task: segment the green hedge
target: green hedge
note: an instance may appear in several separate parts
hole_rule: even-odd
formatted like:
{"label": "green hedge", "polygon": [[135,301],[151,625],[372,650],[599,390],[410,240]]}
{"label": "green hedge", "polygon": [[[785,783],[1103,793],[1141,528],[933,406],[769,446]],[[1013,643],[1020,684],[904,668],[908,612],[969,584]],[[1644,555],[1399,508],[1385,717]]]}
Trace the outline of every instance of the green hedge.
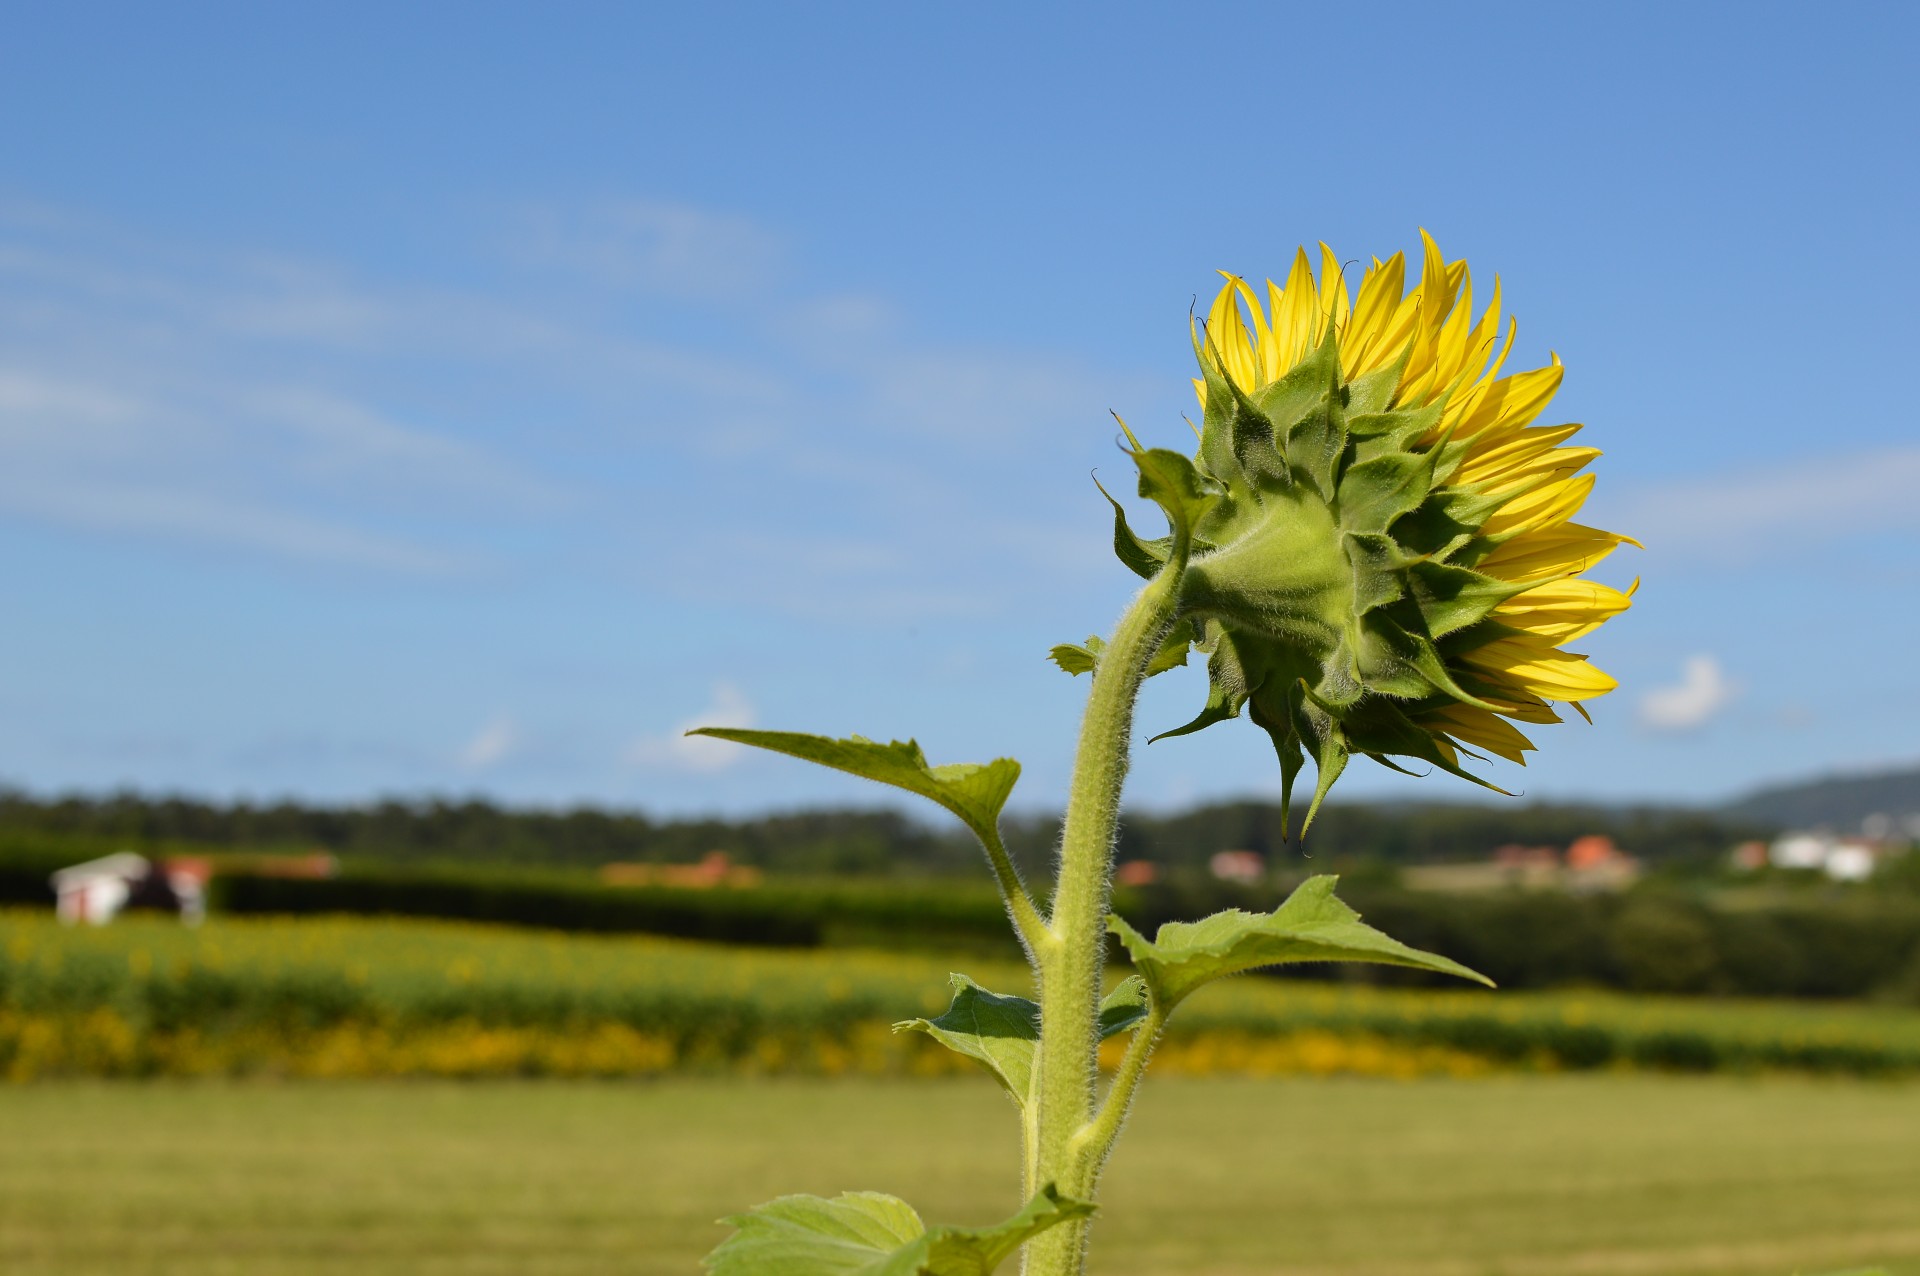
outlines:
{"label": "green hedge", "polygon": [[507,923],[573,931],[646,933],[740,944],[799,947],[868,945],[884,947],[947,948],[970,952],[1011,952],[1015,945],[1000,902],[990,886],[968,883],[796,882],[741,888],[611,887],[552,874],[505,874],[458,868],[409,870],[360,866],[329,879],[307,880],[236,874],[215,877],[212,904],[218,911],[243,914],[335,913],[414,916]]}
{"label": "green hedge", "polygon": [[[1371,924],[1406,943],[1460,960],[1507,988],[1602,987],[1638,992],[1766,997],[1847,998],[1906,994],[1920,976],[1920,897],[1847,891],[1745,900],[1650,888],[1619,895],[1578,895],[1517,891],[1476,894],[1425,893],[1355,881],[1340,892]],[[1271,908],[1279,896],[1190,883],[1144,891],[1137,907],[1140,921],[1152,925],[1233,905]],[[1432,978],[1390,967],[1361,966],[1306,973],[1376,983],[1432,983]]]}
{"label": "green hedge", "polygon": [[[1639,992],[1817,998],[1884,996],[1920,1003],[1920,896],[1900,891],[1814,890],[1743,899],[1648,886],[1617,896],[1511,892],[1452,894],[1412,891],[1355,876],[1341,891],[1376,926],[1402,941],[1461,960],[1508,988],[1603,987]],[[587,932],[636,932],[759,946],[863,946],[1010,956],[1015,950],[999,901],[986,882],[965,879],[772,881],[752,888],[607,887],[579,872],[512,872],[457,864],[413,869],[351,862],[338,877],[312,881],[230,873],[214,878],[214,909],[241,914],[371,914],[483,921]],[[1142,929],[1228,907],[1272,908],[1282,892],[1243,890],[1192,877],[1119,895],[1117,910]],[[64,864],[115,848],[0,841],[0,903],[51,906],[48,874]],[[1382,966],[1298,970],[1304,976],[1399,984],[1424,977]]]}

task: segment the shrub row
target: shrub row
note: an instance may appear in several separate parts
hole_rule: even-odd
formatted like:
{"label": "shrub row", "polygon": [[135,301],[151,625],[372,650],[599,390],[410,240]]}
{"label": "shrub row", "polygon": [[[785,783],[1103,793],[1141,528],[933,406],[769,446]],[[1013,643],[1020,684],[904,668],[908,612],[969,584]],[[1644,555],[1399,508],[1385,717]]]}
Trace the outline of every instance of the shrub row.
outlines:
{"label": "shrub row", "polygon": [[1012,953],[1015,945],[1002,907],[991,886],[969,882],[808,881],[739,888],[612,887],[556,874],[507,874],[460,868],[402,869],[358,865],[328,879],[302,880],[240,874],[215,877],[212,903],[218,911],[237,914],[298,914],[337,913],[423,917],[504,923],[572,931],[631,932],[758,946],[806,947],[862,945]]}
{"label": "shrub row", "polygon": [[[1762,900],[1722,899],[1674,890],[1643,889],[1616,896],[1533,893],[1441,894],[1354,883],[1340,892],[1372,925],[1413,946],[1446,955],[1488,975],[1504,988],[1601,987],[1640,992],[1759,997],[1853,998],[1874,995],[1907,998],[1920,992],[1920,899],[1900,894],[1785,894]],[[1150,926],[1237,903],[1247,908],[1272,908],[1278,894],[1234,894],[1220,887],[1194,884],[1146,890],[1136,905],[1139,921]],[[1310,976],[1389,984],[1435,983],[1436,979],[1389,967],[1356,966],[1305,972]]]}
{"label": "shrub row", "polygon": [[[1621,896],[1507,892],[1476,895],[1417,892],[1355,880],[1341,890],[1371,923],[1404,942],[1461,960],[1507,988],[1606,987],[1638,992],[1820,998],[1888,996],[1920,1003],[1920,897],[1897,892],[1793,892],[1747,902],[1647,887]],[[572,931],[633,932],[757,946],[867,946],[1006,956],[1015,952],[1006,921],[990,885],[971,880],[785,880],[750,888],[605,887],[581,874],[488,870],[465,866],[410,868],[358,863],[331,879],[303,880],[230,873],[215,877],[213,907],[234,914],[369,914],[496,922]],[[1184,880],[1120,894],[1117,908],[1142,930],[1231,906],[1272,908],[1281,892],[1236,890],[1210,881]],[[0,846],[0,902],[49,904],[48,873],[72,859],[72,848]],[[1297,975],[1390,984],[1425,981],[1423,976],[1380,966],[1296,970]]]}

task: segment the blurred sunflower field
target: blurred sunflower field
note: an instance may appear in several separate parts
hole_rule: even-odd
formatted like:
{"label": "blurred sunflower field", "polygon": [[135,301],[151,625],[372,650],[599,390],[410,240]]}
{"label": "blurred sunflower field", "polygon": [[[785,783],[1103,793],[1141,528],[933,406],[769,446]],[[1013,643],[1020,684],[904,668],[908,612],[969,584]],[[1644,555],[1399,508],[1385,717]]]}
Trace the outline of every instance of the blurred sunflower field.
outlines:
{"label": "blurred sunflower field", "polygon": [[[431,920],[351,917],[217,918],[198,930],[138,916],[101,929],[63,927],[43,912],[0,911],[0,1076],[15,1082],[62,1076],[368,1076],[936,1075],[971,1066],[917,1034],[894,1034],[891,1024],[945,1007],[949,964],[912,953],[735,947],[656,937],[583,935]],[[1254,977],[1232,980],[1186,1006],[1155,1067],[1186,1075],[1348,1074],[1390,1076],[1600,1068],[1787,1070],[1873,1074],[1920,1072],[1920,1012],[1889,1006],[1636,997],[1610,993],[1441,991],[1334,985]],[[1000,991],[1027,992],[1024,967],[983,959],[966,973]]]}

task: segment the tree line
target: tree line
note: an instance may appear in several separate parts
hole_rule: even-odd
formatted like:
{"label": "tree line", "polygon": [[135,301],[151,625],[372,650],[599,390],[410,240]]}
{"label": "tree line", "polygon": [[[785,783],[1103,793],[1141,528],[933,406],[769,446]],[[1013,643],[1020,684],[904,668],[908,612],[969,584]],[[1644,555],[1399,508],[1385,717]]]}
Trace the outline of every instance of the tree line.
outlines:
{"label": "tree line", "polygon": [[[944,874],[974,871],[980,855],[967,834],[886,809],[817,809],[735,818],[658,819],[632,810],[515,808],[475,799],[384,800],[360,805],[218,802],[185,796],[132,794],[40,796],[0,789],[0,839],[149,849],[188,846],[239,850],[322,851],[401,863],[443,861],[585,866],[614,861],[686,862],[720,849],[737,862],[783,873]],[[1304,867],[1451,862],[1477,859],[1506,844],[1563,846],[1585,834],[1609,835],[1624,850],[1654,862],[1706,862],[1741,840],[1771,832],[1762,822],[1680,807],[1520,804],[1333,804],[1322,811],[1305,843],[1284,836],[1278,805],[1255,800],[1208,804],[1177,812],[1132,811],[1123,819],[1118,856],[1195,867],[1223,848],[1251,850],[1278,864],[1299,858]],[[1029,874],[1047,873],[1058,832],[1058,816],[1045,813],[1010,816],[1005,831],[1010,848]]]}

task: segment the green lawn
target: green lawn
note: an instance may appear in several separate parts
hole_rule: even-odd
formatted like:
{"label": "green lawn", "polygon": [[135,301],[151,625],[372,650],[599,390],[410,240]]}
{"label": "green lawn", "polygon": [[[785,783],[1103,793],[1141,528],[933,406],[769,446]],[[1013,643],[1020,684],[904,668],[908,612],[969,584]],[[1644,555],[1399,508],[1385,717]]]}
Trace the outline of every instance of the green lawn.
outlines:
{"label": "green lawn", "polygon": [[[863,1082],[674,1079],[655,1083],[53,1083],[0,1089],[0,1271],[12,1276],[390,1276],[686,1273],[720,1234],[711,1218],[782,1192],[864,1186],[903,1194],[935,1221],[986,1222],[1011,1210],[1012,1108],[983,1081]],[[1789,1275],[1881,1262],[1904,1276],[1920,1273],[1920,1084],[1605,1073],[1448,1081],[1162,1079],[1151,1083],[1108,1179],[1108,1220],[1096,1229],[1095,1273],[1188,1276],[1614,1276]]]}

